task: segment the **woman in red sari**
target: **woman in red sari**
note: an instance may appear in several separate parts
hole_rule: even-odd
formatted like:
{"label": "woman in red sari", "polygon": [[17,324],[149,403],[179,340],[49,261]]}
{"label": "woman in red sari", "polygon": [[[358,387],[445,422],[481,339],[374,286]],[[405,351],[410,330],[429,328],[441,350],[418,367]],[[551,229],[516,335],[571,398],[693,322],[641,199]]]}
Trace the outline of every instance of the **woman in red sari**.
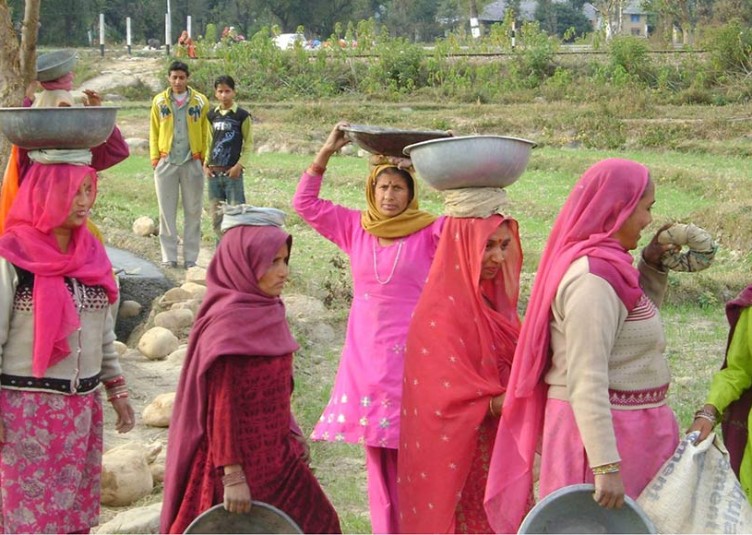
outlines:
{"label": "woman in red sari", "polygon": [[411,322],[407,343],[400,434],[399,465],[400,531],[404,533],[491,533],[483,506],[483,500],[489,461],[520,325],[517,310],[522,255],[516,220],[493,214],[487,218],[447,218],[427,281]]}
{"label": "woman in red sari", "polygon": [[207,293],[190,337],[188,352],[179,383],[169,434],[161,533],[182,533],[197,516],[215,504],[222,503],[229,512],[243,513],[250,510],[252,499],[268,503],[284,511],[307,533],[340,533],[340,527],[337,515],[305,460],[301,445],[291,431],[292,353],[299,347],[290,332],[280,296],[288,275],[288,262],[292,237],[276,226],[249,226],[245,224],[228,229],[222,238],[207,273]]}

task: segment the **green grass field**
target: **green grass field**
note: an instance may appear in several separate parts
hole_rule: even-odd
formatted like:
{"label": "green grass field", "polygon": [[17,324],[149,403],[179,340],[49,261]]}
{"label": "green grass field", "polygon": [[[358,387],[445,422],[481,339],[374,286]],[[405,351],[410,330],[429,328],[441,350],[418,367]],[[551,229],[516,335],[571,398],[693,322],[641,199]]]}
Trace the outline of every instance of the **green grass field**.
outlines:
{"label": "green grass field", "polygon": [[[708,143],[704,150],[636,150],[609,151],[569,148],[549,142],[534,150],[528,169],[518,182],[508,188],[511,215],[519,219],[525,259],[523,270],[522,315],[541,252],[554,218],[576,179],[588,166],[603,158],[616,156],[637,160],[649,166],[658,189],[653,224],[642,236],[645,243],[663,223],[673,221],[698,224],[715,234],[721,247],[713,267],[700,274],[671,273],[669,295],[662,311],[668,342],[668,356],[674,378],[669,400],[685,429],[694,410],[702,403],[712,372],[722,364],[726,333],[723,304],[750,281],[752,258],[750,251],[752,171],[745,150],[736,155],[727,148],[741,143],[741,135],[731,140]],[[356,106],[349,102],[304,105],[257,106],[256,147],[269,146],[278,150],[256,154],[246,173],[245,184],[248,203],[280,208],[288,212],[288,230],[296,237],[291,260],[292,274],[288,292],[310,295],[325,302],[331,311],[329,318],[341,336],[348,306],[349,274],[345,258],[334,246],[316,234],[293,213],[290,203],[299,176],[338,117],[363,122],[431,127],[440,123],[455,128],[458,135],[477,131],[536,138],[509,106],[474,108],[470,106],[420,108],[414,105],[400,115],[399,107]],[[316,471],[340,513],[344,532],[369,532],[363,458],[359,447],[343,444],[313,444],[312,451]],[[129,229],[134,219],[140,215],[159,216],[147,154],[138,154],[104,174],[93,216],[105,228]],[[314,350],[302,339],[302,350],[297,354],[295,410],[305,430],[310,430],[326,402],[340,353],[338,344],[326,351]],[[353,208],[364,208],[363,182],[367,173],[367,159],[353,155],[332,158],[321,195]],[[437,214],[443,212],[441,195],[420,183],[421,207]],[[124,109],[120,119],[146,130],[147,109],[142,105]],[[669,120],[686,120],[691,110],[665,110]],[[207,217],[203,222],[204,246],[211,247],[214,239]],[[550,111],[522,105],[522,111],[544,115]],[[697,107],[696,115],[708,118],[712,111]],[[540,137],[555,140],[558,131],[548,132]]]}

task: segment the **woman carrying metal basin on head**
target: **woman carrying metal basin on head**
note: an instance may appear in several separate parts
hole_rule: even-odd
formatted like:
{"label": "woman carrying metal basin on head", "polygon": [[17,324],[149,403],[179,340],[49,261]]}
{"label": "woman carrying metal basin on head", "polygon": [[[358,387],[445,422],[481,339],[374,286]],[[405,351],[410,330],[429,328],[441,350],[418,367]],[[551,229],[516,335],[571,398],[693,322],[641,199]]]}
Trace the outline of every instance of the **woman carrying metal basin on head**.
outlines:
{"label": "woman carrying metal basin on head", "polygon": [[371,171],[365,183],[366,210],[353,210],[320,198],[320,191],[325,170],[331,156],[349,142],[343,130],[348,124],[343,122],[335,125],[310,167],[301,177],[293,202],[295,209],[314,229],[345,252],[350,260],[353,283],[353,298],[341,360],[329,401],[312,435],[314,440],[339,441],[365,445],[369,500],[373,533],[395,533],[398,528],[397,483],[397,454],[404,355],[407,331],[411,315],[424,284],[435,252],[443,220],[418,209],[417,184],[409,172],[394,165],[377,165]]}
{"label": "woman carrying metal basin on head", "polygon": [[[410,323],[405,360],[399,455],[400,532],[405,533],[491,533],[483,504],[488,465],[520,327],[517,309],[522,253],[517,222],[506,214],[506,186],[515,181],[525,168],[532,143],[499,136],[469,136],[421,143],[407,148],[421,178],[444,193],[446,219],[433,264]],[[519,170],[504,175],[514,154],[521,155]]]}

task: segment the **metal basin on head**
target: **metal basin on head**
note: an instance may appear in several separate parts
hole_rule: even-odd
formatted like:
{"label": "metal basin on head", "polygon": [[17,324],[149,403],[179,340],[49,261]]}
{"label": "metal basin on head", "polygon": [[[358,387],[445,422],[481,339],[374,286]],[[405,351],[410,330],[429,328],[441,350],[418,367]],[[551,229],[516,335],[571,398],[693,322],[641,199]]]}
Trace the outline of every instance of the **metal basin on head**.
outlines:
{"label": "metal basin on head", "polygon": [[350,140],[361,148],[371,153],[385,156],[404,157],[403,151],[406,146],[431,139],[451,137],[451,132],[434,130],[409,130],[379,126],[354,124],[340,127]]}
{"label": "metal basin on head", "polygon": [[9,108],[0,108],[0,131],[14,144],[25,149],[87,149],[102,144],[114,130],[118,107],[94,106],[89,107],[23,108],[19,107]]}
{"label": "metal basin on head", "polygon": [[491,135],[472,135],[430,140],[406,146],[403,152],[409,156],[419,176],[435,189],[442,190],[472,187],[505,187],[515,182],[526,169],[534,142],[520,138]]}
{"label": "metal basin on head", "polygon": [[60,50],[39,55],[37,59],[37,81],[44,82],[55,80],[72,71],[76,63],[77,59],[75,51],[71,50]]}

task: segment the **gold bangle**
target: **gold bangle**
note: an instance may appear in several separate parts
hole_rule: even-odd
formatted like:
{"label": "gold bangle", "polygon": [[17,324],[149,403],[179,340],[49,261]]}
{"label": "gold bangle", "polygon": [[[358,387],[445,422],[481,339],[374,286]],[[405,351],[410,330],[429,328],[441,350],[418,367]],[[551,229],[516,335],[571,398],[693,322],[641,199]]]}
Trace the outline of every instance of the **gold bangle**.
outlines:
{"label": "gold bangle", "polygon": [[489,411],[492,417],[496,418],[500,416],[500,414],[497,414],[495,410],[494,411],[493,402],[494,398],[492,396],[489,401]]}
{"label": "gold bangle", "polygon": [[618,473],[620,470],[620,462],[609,463],[604,465],[598,466],[591,468],[593,475],[601,475],[614,473]]}

